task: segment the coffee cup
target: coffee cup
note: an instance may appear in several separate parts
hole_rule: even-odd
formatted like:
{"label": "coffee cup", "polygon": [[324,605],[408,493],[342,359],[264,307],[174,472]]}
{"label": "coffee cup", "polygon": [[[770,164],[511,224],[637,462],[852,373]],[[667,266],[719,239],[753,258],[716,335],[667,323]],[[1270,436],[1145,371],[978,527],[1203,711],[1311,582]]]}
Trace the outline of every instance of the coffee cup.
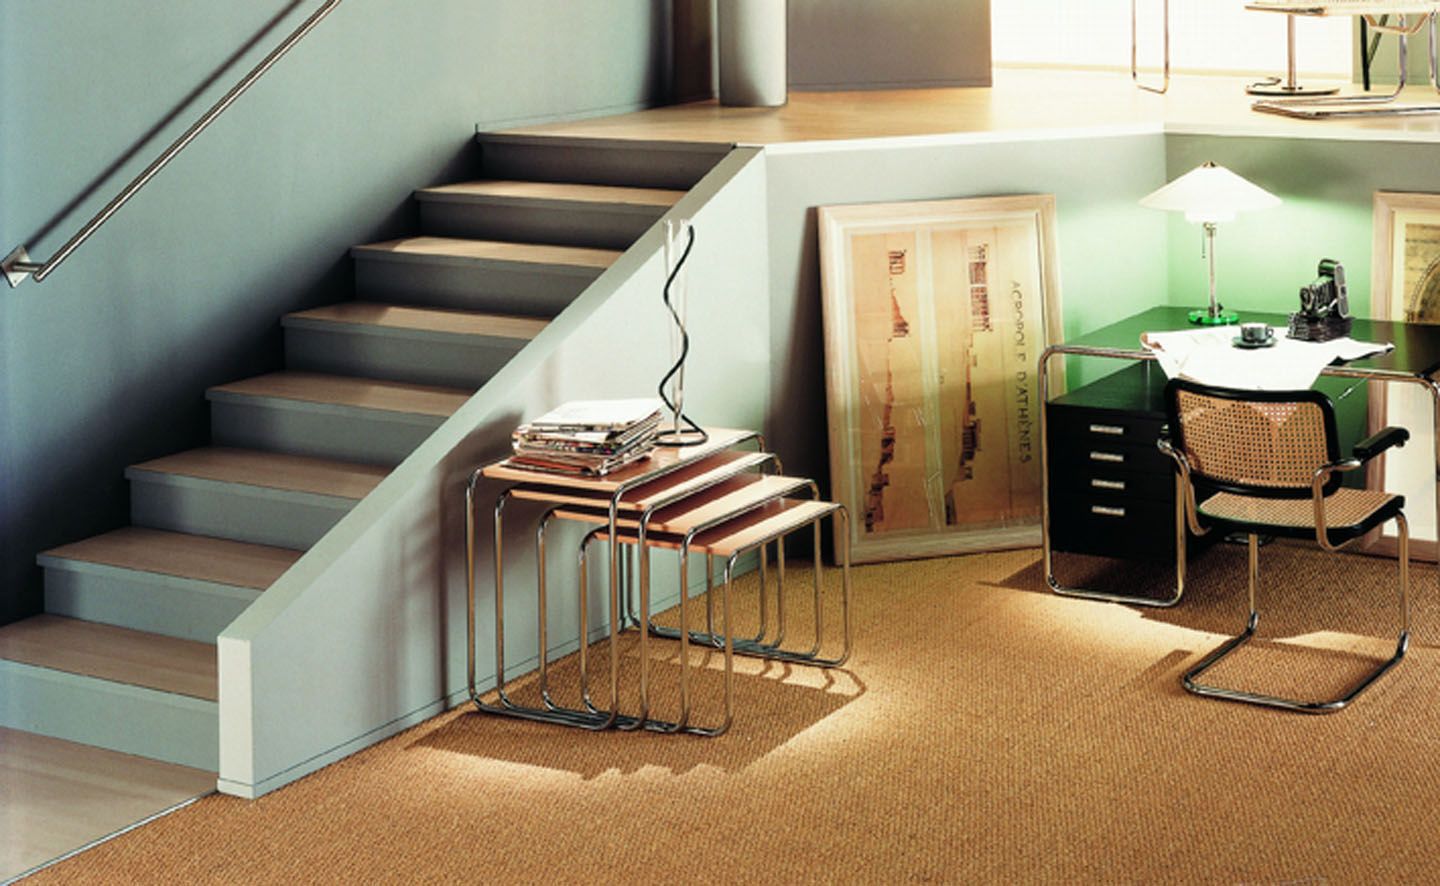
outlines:
{"label": "coffee cup", "polygon": [[1246,344],[1258,345],[1267,343],[1273,335],[1273,329],[1267,324],[1255,322],[1240,324],[1240,338]]}

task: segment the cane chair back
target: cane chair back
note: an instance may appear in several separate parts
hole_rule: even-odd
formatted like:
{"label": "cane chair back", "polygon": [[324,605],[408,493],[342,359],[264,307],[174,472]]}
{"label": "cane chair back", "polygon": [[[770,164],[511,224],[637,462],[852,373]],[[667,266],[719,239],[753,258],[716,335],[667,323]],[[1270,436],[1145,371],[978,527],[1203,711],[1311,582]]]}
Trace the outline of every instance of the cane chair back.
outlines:
{"label": "cane chair back", "polygon": [[[1272,498],[1310,497],[1316,469],[1339,460],[1339,451],[1333,407],[1326,395],[1313,391],[1264,392],[1221,389],[1180,381],[1172,382],[1171,423],[1177,446],[1189,462],[1192,477],[1222,490]],[[1328,493],[1340,484],[1340,477],[1334,474],[1324,490]]]}

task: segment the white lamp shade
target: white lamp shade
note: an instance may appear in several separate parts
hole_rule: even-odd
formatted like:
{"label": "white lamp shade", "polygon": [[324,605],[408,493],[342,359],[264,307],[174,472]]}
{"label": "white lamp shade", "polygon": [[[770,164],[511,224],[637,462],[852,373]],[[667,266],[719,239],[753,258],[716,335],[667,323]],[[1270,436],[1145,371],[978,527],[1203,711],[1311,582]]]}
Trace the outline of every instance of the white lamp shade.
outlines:
{"label": "white lamp shade", "polygon": [[1141,199],[1139,205],[1156,209],[1183,212],[1187,220],[1194,222],[1219,222],[1232,220],[1238,212],[1271,208],[1281,204],[1279,198],[1223,167],[1207,162]]}

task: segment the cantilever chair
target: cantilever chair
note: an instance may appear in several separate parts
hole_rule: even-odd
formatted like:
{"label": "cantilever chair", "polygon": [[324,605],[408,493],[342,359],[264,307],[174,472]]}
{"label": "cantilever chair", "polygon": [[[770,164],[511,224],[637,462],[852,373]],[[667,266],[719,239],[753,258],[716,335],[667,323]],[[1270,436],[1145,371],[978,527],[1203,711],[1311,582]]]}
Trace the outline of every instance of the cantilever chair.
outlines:
{"label": "cantilever chair", "polygon": [[[1199,695],[1311,713],[1339,711],[1402,659],[1408,646],[1409,538],[1403,496],[1341,486],[1342,473],[1356,469],[1390,447],[1403,445],[1410,435],[1404,428],[1388,427],[1355,446],[1352,458],[1340,458],[1333,404],[1318,391],[1248,391],[1211,387],[1176,378],[1166,388],[1169,423],[1158,444],[1176,462],[1183,482],[1185,512],[1192,532],[1243,533],[1249,537],[1249,622],[1242,633],[1213,650],[1184,676],[1184,688]],[[1253,636],[1259,619],[1256,603],[1259,535],[1315,539],[1326,551],[1336,551],[1390,519],[1398,528],[1401,628],[1394,655],[1361,678],[1342,695],[1328,701],[1303,701],[1199,683],[1200,676]]]}

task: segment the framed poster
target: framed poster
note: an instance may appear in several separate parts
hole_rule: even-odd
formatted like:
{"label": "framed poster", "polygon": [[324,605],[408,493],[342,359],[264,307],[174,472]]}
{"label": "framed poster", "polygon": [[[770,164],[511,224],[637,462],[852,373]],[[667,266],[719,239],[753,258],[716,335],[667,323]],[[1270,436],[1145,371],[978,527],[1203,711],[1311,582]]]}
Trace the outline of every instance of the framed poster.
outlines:
{"label": "framed poster", "polygon": [[[819,209],[829,443],[833,496],[850,510],[852,560],[860,562],[1038,545],[1040,541],[1041,488],[1040,409],[1036,366],[1046,346],[1061,339],[1053,195],[1020,196],[825,207]],[[1060,392],[1059,378],[1052,376],[1051,391]]]}
{"label": "framed poster", "polygon": [[[1417,323],[1440,323],[1440,194],[1403,193],[1378,191],[1374,195],[1371,314],[1375,318]],[[1412,438],[1405,447],[1390,450],[1369,464],[1368,486],[1406,494],[1406,515],[1410,524],[1412,557],[1436,560],[1437,527],[1434,500],[1435,464],[1433,460],[1433,409],[1431,397],[1416,384],[1371,384],[1369,423],[1373,431],[1392,424],[1408,428]],[[1394,554],[1398,548],[1392,525],[1387,524],[1383,534],[1376,532],[1371,547],[1379,552]]]}

